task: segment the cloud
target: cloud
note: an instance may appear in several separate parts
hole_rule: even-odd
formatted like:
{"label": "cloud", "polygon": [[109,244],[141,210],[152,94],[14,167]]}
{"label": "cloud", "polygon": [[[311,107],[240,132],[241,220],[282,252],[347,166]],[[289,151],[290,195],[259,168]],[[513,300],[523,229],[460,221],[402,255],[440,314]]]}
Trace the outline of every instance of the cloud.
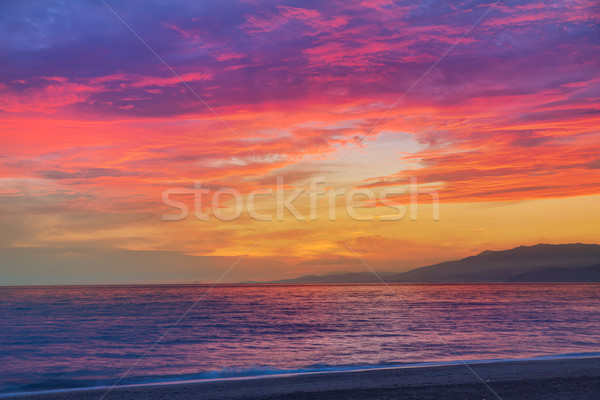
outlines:
{"label": "cloud", "polygon": [[56,170],[50,171],[38,171],[38,174],[44,178],[49,179],[59,180],[68,179],[86,179],[86,180],[105,177],[116,177],[125,176],[129,173],[115,169],[105,168],[90,168],[82,171],[72,172],[68,172]]}

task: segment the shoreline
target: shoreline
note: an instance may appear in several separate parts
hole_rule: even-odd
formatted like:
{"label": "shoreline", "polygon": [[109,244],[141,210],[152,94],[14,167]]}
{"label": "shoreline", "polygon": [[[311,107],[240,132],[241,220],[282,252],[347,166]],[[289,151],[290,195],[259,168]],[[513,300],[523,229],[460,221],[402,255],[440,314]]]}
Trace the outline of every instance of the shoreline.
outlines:
{"label": "shoreline", "polygon": [[[468,362],[469,368],[462,363],[396,367],[342,371],[327,371],[244,377],[212,380],[167,382],[118,386],[111,390],[105,399],[204,399],[285,399],[348,398],[355,399],[396,398],[400,395],[407,398],[429,399],[444,398],[481,398],[490,399],[497,398],[493,391],[503,400],[510,399],[550,398],[563,399],[595,399],[600,390],[600,356],[582,357],[559,357],[504,361],[488,361]],[[97,400],[109,389],[105,388],[90,388],[3,395],[0,397],[9,399],[54,400],[62,399],[75,400]]]}

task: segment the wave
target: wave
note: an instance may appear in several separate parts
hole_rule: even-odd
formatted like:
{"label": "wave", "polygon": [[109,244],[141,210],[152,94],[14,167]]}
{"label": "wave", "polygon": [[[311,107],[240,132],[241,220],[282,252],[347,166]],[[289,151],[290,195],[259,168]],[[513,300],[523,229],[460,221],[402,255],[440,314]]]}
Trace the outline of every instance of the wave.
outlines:
{"label": "wave", "polygon": [[[223,369],[176,376],[150,376],[142,378],[132,378],[122,380],[118,387],[134,387],[162,385],[170,385],[233,380],[260,379],[321,373],[336,373],[405,368],[414,368],[438,366],[503,362],[536,361],[560,359],[571,359],[595,357],[600,357],[600,352],[581,352],[538,356],[526,358],[506,358],[475,360],[434,361],[428,362],[379,364],[375,365],[333,365],[317,364],[303,368],[289,369],[279,369],[266,366],[258,366],[246,368],[237,368],[227,367]],[[8,393],[0,394],[0,398],[46,393],[65,393],[73,391],[107,389],[113,385],[116,378],[110,381],[87,380],[81,379],[52,379],[21,385],[13,385],[8,389]]]}

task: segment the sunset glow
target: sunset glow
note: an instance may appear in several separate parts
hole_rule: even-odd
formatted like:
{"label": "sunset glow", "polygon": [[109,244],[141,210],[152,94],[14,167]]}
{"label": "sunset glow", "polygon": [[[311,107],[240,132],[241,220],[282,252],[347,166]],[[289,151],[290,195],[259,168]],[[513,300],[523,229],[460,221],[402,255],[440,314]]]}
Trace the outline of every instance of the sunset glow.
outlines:
{"label": "sunset glow", "polygon": [[[224,281],[266,280],[332,272],[365,270],[344,244],[348,243],[378,270],[397,271],[493,249],[540,243],[597,243],[600,223],[600,39],[598,2],[582,0],[545,3],[487,2],[395,2],[361,1],[278,3],[268,1],[156,3],[149,7],[142,2],[53,2],[43,8],[29,2],[10,2],[0,6],[0,182],[0,244],[6,284],[214,281],[238,256],[252,250]],[[322,189],[405,189],[414,178],[422,191],[435,191],[439,197],[439,222],[433,218],[433,198],[426,193],[418,196],[418,205],[411,205],[409,192],[390,197],[406,206],[407,215],[399,221],[380,220],[391,209],[378,202],[364,202],[359,214],[377,216],[371,221],[358,221],[347,215],[340,197],[335,220],[329,218],[328,198],[319,196],[316,218],[309,218],[309,196],[303,195],[293,204],[307,219],[301,222],[286,211],[284,220],[258,221],[244,212],[234,221],[200,221],[191,214],[181,221],[163,221],[163,216],[178,212],[162,202],[164,190],[193,188],[196,181],[212,191],[231,187],[247,199],[250,192],[275,190],[279,176],[288,194],[296,188],[308,190],[312,178],[323,177]],[[256,210],[275,215],[275,195],[256,196]],[[172,196],[192,208],[190,195]],[[231,201],[220,203],[224,213],[232,212]],[[418,219],[408,218],[412,207]],[[203,210],[212,213],[210,200]]]}

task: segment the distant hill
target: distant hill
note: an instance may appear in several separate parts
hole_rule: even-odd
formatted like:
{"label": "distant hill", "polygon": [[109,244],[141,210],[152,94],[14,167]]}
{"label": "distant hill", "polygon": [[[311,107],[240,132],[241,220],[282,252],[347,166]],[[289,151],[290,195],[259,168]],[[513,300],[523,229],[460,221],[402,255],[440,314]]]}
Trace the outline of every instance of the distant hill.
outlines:
{"label": "distant hill", "polygon": [[[477,255],[454,261],[444,262],[411,270],[403,273],[380,273],[384,280],[391,283],[430,282],[599,282],[600,258],[600,244],[563,244],[559,245],[539,244],[532,246],[521,246],[513,249],[501,251],[484,251]],[[322,275],[312,275],[291,279],[269,282],[272,283],[376,283],[381,281],[372,273],[366,270],[365,272]]]}
{"label": "distant hill", "polygon": [[551,268],[528,272],[511,277],[506,281],[511,282],[587,282],[600,282],[600,265],[594,265],[596,266],[567,268]]}
{"label": "distant hill", "polygon": [[[372,272],[368,271],[366,272],[333,274],[325,275],[307,275],[296,278],[274,281],[268,283],[297,284],[329,283],[372,283],[381,282]],[[378,272],[385,280],[391,276],[395,276],[395,273],[383,272]]]}
{"label": "distant hill", "polygon": [[485,251],[477,255],[459,260],[446,262],[416,269],[390,277],[391,281],[414,282],[504,282],[515,276],[529,272],[552,268],[570,268],[594,265],[600,263],[600,245],[592,244],[567,244],[559,245],[539,244],[534,246],[521,246],[513,249],[501,251]]}

